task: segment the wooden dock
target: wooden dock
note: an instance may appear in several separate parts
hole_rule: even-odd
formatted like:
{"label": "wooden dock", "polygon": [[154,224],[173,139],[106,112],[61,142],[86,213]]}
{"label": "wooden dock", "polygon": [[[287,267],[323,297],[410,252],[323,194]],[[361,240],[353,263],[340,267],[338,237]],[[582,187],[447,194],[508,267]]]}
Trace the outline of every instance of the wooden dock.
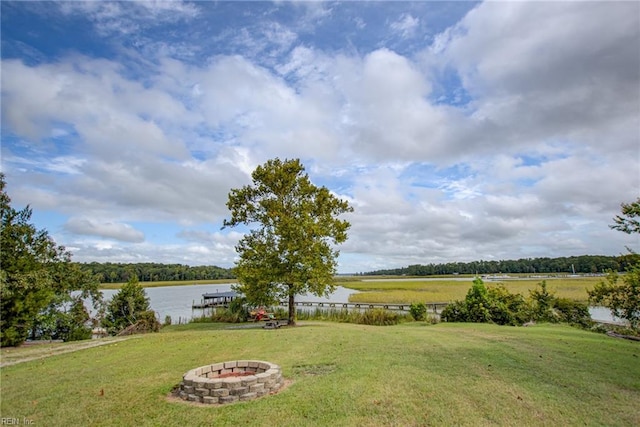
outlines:
{"label": "wooden dock", "polygon": [[[293,304],[297,307],[309,307],[328,308],[351,309],[373,309],[377,308],[389,310],[402,311],[409,311],[411,303],[339,303],[319,302],[297,301]],[[438,313],[450,303],[447,302],[438,302],[434,303],[424,303],[428,312]],[[280,306],[288,306],[287,301],[281,301]]]}
{"label": "wooden dock", "polygon": [[[382,309],[396,311],[409,311],[411,304],[407,303],[348,303],[326,302],[297,301],[293,304],[297,307],[312,307],[332,309],[354,309],[358,310],[373,309],[377,308]],[[192,309],[227,308],[230,301],[218,300],[204,300],[199,303],[193,302]],[[425,303],[428,312],[436,314],[440,313],[442,309],[449,304],[445,302],[439,302],[435,303]],[[279,306],[284,307],[288,307],[288,301],[280,301]]]}
{"label": "wooden dock", "polygon": [[192,309],[202,309],[222,307],[228,307],[233,300],[239,296],[239,294],[233,291],[223,292],[207,293],[203,294],[203,298],[200,303],[192,302]]}

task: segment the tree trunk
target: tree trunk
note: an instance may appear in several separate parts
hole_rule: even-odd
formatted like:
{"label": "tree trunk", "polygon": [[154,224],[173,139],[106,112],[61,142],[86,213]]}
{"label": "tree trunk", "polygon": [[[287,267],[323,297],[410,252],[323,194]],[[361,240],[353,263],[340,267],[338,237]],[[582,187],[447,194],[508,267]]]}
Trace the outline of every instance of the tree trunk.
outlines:
{"label": "tree trunk", "polygon": [[288,301],[288,308],[289,312],[288,319],[288,324],[291,326],[295,326],[295,296],[291,285],[289,286]]}

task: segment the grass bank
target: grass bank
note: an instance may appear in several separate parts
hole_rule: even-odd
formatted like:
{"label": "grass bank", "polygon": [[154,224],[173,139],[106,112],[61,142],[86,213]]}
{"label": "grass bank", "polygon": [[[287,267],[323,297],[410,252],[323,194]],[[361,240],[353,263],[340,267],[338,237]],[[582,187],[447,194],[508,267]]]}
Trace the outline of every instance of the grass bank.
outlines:
{"label": "grass bank", "polygon": [[[166,328],[163,332],[10,366],[1,370],[1,416],[31,420],[34,425],[206,425],[227,426],[264,424],[282,426],[489,425],[640,425],[640,344],[559,325],[539,325],[527,328],[501,327],[493,325],[408,323],[388,328],[323,322],[276,330],[250,329],[220,329],[220,325],[200,324]],[[209,363],[237,359],[264,359],[281,365],[285,378],[293,383],[279,394],[254,401],[219,407],[200,407],[168,401],[164,398],[187,370]]]}
{"label": "grass bank", "polygon": [[[350,296],[350,302],[369,303],[396,303],[447,302],[464,299],[473,281],[473,277],[469,277],[468,281],[452,280],[444,278],[440,280],[400,280],[391,278],[383,281],[349,281],[339,282],[341,286],[361,291],[361,292]],[[592,289],[596,284],[605,279],[601,277],[590,277],[566,278],[545,278],[549,290],[556,293],[556,296],[583,302],[588,300],[587,289]],[[501,283],[512,293],[519,293],[525,296],[529,296],[529,291],[534,289],[544,279],[534,278],[520,278],[512,280],[504,280],[500,282],[484,282],[489,286]]]}

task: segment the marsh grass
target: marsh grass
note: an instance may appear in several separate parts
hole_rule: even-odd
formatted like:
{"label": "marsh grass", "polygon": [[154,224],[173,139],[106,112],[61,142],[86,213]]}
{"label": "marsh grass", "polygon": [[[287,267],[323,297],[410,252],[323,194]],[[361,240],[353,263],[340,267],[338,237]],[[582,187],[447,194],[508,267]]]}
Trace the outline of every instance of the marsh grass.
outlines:
{"label": "marsh grass", "polygon": [[361,310],[351,309],[339,309],[331,308],[327,309],[319,308],[312,310],[297,310],[297,316],[298,320],[317,320],[361,324],[367,325],[384,326],[395,325],[403,322],[412,320],[411,316],[407,314],[395,312],[378,308]]}
{"label": "marsh grass", "polygon": [[[350,295],[349,301],[361,303],[407,303],[450,302],[456,300],[463,300],[474,279],[469,277],[469,281],[455,281],[446,279],[434,281],[414,280],[393,280],[374,282],[359,281],[341,282],[342,286],[361,291],[362,292]],[[545,279],[549,289],[558,297],[584,302],[588,300],[587,290],[591,289],[604,278],[600,277],[581,277],[579,278],[555,278]],[[494,286],[501,282],[509,292],[521,294],[526,297],[543,279],[528,279],[524,278],[515,280],[504,280],[500,282],[485,282],[487,286]]]}
{"label": "marsh grass", "polygon": [[[640,425],[640,346],[636,343],[559,325],[539,325],[527,328],[503,327],[494,325],[405,323],[386,327],[318,322],[293,328],[225,330],[214,324],[198,324],[169,327],[158,333],[3,368],[1,374],[1,416],[32,420],[34,425],[141,426],[174,425],[207,425],[226,426],[267,424],[281,426],[550,425],[600,425],[617,426]],[[291,386],[278,394],[250,402],[218,407],[200,407],[167,401],[166,397],[187,370],[213,362],[239,359],[263,359],[279,364]]]}

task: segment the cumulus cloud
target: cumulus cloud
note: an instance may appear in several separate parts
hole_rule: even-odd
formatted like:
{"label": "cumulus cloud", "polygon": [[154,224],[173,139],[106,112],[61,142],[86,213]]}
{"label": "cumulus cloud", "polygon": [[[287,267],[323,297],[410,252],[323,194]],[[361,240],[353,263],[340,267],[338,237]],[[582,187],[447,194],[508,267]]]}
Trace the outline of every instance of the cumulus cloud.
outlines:
{"label": "cumulus cloud", "polygon": [[448,118],[446,113],[440,108],[429,103],[426,98],[430,90],[430,84],[407,58],[387,49],[379,49],[369,54],[361,60],[346,58],[337,60],[337,72],[340,78],[338,87],[345,99],[342,119],[345,123],[345,131],[353,143],[353,148],[355,155],[377,160],[385,159],[416,160],[435,155],[442,149],[440,134],[446,129]]}
{"label": "cumulus cloud", "polygon": [[[135,34],[137,39],[148,38],[139,49],[125,49],[122,57],[106,59],[69,52],[50,61],[2,60],[3,169],[8,169],[15,201],[68,216],[63,243],[78,250],[79,259],[132,260],[130,252],[152,261],[210,259],[232,264],[238,233],[202,231],[201,224],[219,224],[228,214],[225,204],[229,190],[249,183],[251,170],[269,158],[301,157],[314,179],[353,204],[351,237],[342,248],[342,269],[357,271],[414,263],[596,253],[614,254],[635,243],[627,236],[610,235],[607,225],[622,203],[637,198],[640,113],[640,6],[636,3],[481,3],[415,53],[385,47],[383,42],[356,49],[334,49],[330,42],[314,44],[309,36],[330,26],[340,4],[276,5],[263,18],[231,35],[226,28],[210,36],[223,47],[217,50],[187,38],[177,45],[143,30],[163,23],[198,22],[205,3],[82,3],[61,5],[66,14],[89,16],[99,34]],[[146,221],[176,225],[184,230],[171,233],[171,243],[154,245],[129,224]],[[385,29],[407,37],[420,34],[423,16],[413,10],[399,14]],[[278,22],[277,12],[288,7],[301,12],[299,23]],[[352,17],[349,22],[364,23],[366,18]]]}
{"label": "cumulus cloud", "polygon": [[[192,132],[186,128],[196,127],[201,120],[200,114],[190,112],[184,104],[162,87],[145,87],[118,74],[117,64],[104,61],[98,66],[93,59],[71,58],[66,64],[46,64],[32,68],[17,61],[4,61],[2,65],[3,121],[17,133],[37,142],[48,134],[50,126],[61,123],[70,126],[76,136],[71,147],[53,142],[47,150],[73,150],[74,156],[62,154],[51,158],[13,154],[4,159],[20,169],[31,169],[36,161],[40,169],[82,175],[71,181],[54,181],[47,192],[30,192],[33,198],[59,193],[59,209],[70,212],[79,206],[98,216],[110,211],[115,206],[125,207],[134,219],[171,218],[186,222],[193,221],[193,212],[198,220],[216,218],[226,210],[216,201],[227,195],[229,185],[236,185],[246,181],[246,173],[224,159],[237,159],[233,148],[216,148],[221,160],[191,158],[191,152],[200,148],[188,139]],[[30,180],[27,176],[23,181],[27,186]],[[146,213],[147,209],[155,209],[152,214]],[[209,138],[209,146],[215,142]]]}
{"label": "cumulus cloud", "polygon": [[152,154],[157,154],[178,158],[185,158],[186,152],[182,141],[163,132],[158,122],[174,120],[189,123],[185,108],[162,91],[145,88],[142,84],[122,77],[116,63],[104,60],[97,60],[81,57],[73,57],[61,64],[46,64],[32,67],[15,60],[2,61],[2,85],[3,105],[3,120],[16,132],[34,140],[39,140],[48,134],[51,126],[60,123],[69,124],[90,150],[99,151],[101,155],[113,157],[120,156],[131,148],[148,150]]}
{"label": "cumulus cloud", "polygon": [[[598,2],[581,4],[559,3],[543,7],[530,1],[505,4],[488,2],[482,4],[467,14],[461,22],[446,32],[449,37],[442,54],[457,71],[466,90],[474,96],[471,130],[481,137],[475,144],[480,144],[491,150],[507,145],[507,149],[520,148],[553,138],[564,138],[602,150],[602,140],[608,141],[606,151],[615,146],[634,150],[637,135],[630,132],[633,126],[637,128],[640,106],[637,101],[640,61],[637,51],[640,44],[640,32],[638,4],[625,3],[613,8]],[[620,126],[628,130],[627,137],[610,139],[610,132]]]}
{"label": "cumulus cloud", "polygon": [[65,230],[72,233],[82,235],[96,236],[126,242],[140,243],[144,241],[144,233],[135,229],[128,224],[112,222],[100,222],[94,219],[85,218],[71,217],[64,225]]}

